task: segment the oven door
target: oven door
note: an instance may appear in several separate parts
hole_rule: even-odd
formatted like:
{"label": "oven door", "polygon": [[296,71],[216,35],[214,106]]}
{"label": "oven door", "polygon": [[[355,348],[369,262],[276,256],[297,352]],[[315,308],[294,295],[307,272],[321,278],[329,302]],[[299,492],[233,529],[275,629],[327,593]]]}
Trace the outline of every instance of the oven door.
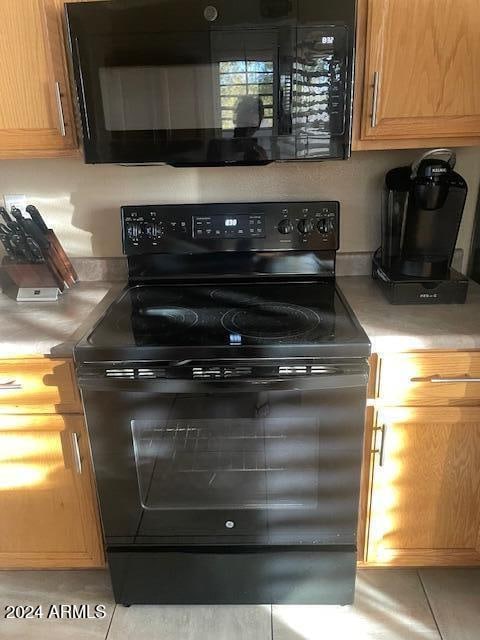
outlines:
{"label": "oven door", "polygon": [[364,364],[357,372],[336,372],[332,366],[318,374],[270,379],[175,380],[121,379],[121,372],[108,379],[100,379],[81,373],[80,379],[107,542],[120,544],[190,542],[221,543],[226,541],[253,544],[355,544],[367,374]]}
{"label": "oven door", "polygon": [[[282,23],[258,14],[257,1],[248,3],[252,13],[231,3],[219,8],[219,18],[211,23],[203,17],[204,7],[197,2],[188,2],[179,21],[178,3],[160,2],[120,8],[116,3],[67,4],[73,64],[83,126],[85,158],[88,163],[167,163],[177,166],[239,164],[263,164],[276,160],[344,157],[349,147],[349,94],[351,86],[351,52],[353,38],[345,24],[296,27],[291,15]],[[246,20],[246,27],[234,24]]]}

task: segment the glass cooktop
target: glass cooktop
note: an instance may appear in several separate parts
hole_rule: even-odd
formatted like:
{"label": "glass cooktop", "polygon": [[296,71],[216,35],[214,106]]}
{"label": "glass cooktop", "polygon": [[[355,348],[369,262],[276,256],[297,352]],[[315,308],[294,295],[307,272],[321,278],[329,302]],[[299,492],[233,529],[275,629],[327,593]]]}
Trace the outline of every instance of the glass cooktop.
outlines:
{"label": "glass cooktop", "polygon": [[128,288],[113,304],[88,338],[88,343],[94,347],[140,347],[201,346],[212,347],[254,345],[314,345],[324,342],[346,342],[358,336],[359,330],[336,290],[333,282],[289,282],[212,285],[186,284],[174,285],[144,285]]}

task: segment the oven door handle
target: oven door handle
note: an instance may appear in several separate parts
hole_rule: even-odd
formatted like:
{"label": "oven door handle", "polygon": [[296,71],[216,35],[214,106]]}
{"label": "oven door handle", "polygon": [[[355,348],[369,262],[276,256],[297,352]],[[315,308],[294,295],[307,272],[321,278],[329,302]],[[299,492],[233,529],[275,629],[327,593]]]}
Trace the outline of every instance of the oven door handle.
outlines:
{"label": "oven door handle", "polygon": [[207,379],[201,380],[164,378],[147,380],[113,378],[113,379],[94,377],[79,377],[79,384],[81,388],[87,390],[124,392],[185,394],[198,393],[244,393],[266,391],[277,391],[330,390],[365,387],[368,380],[368,373],[362,372],[358,373],[348,373],[305,376],[297,376],[266,379],[262,378],[242,379]]}

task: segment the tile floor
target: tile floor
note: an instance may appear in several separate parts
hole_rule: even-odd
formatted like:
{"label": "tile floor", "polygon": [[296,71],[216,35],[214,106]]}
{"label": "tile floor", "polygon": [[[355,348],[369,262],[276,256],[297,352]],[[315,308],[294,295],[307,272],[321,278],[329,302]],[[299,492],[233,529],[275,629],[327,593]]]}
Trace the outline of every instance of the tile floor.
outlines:
{"label": "tile floor", "polygon": [[[114,604],[106,571],[0,572],[0,640],[131,640],[416,640],[480,640],[480,569],[365,569],[359,571],[355,605],[346,607],[326,606],[227,606],[211,607],[133,606],[128,609]],[[6,604],[28,605],[42,605],[44,613],[53,604],[105,604],[106,616],[102,619],[38,619],[20,620],[4,618]]]}

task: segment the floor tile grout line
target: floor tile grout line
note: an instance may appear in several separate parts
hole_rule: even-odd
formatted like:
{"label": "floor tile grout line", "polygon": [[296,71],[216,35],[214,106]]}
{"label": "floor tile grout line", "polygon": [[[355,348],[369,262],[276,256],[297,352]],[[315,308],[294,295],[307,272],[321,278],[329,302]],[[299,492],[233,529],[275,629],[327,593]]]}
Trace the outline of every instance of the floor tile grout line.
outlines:
{"label": "floor tile grout line", "polygon": [[110,632],[110,631],[113,621],[117,606],[117,603],[115,603],[111,618],[109,623],[107,631],[105,636],[105,640],[108,640],[108,636]]}
{"label": "floor tile grout line", "polygon": [[419,569],[417,569],[416,572],[424,594],[430,611],[433,619],[440,638],[442,640],[444,640],[441,630],[438,623],[433,609],[424,583]]}

